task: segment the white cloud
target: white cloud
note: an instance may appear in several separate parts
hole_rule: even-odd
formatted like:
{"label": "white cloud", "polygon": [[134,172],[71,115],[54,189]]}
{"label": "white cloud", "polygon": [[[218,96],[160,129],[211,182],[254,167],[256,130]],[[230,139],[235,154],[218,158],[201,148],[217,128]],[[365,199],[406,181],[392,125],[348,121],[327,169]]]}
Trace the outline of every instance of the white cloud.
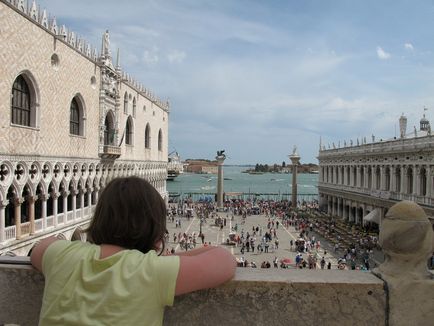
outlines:
{"label": "white cloud", "polygon": [[158,52],[158,48],[156,47],[154,47],[150,50],[145,50],[143,53],[143,59],[144,63],[149,65],[156,64],[159,60]]}
{"label": "white cloud", "polygon": [[182,51],[178,50],[172,50],[167,56],[167,58],[170,63],[181,63],[185,58],[186,57],[186,53]]}
{"label": "white cloud", "polygon": [[404,45],[405,49],[412,51],[414,50],[414,48],[412,44],[410,43],[405,43]]}
{"label": "white cloud", "polygon": [[377,49],[377,54],[378,58],[382,60],[386,60],[390,58],[391,57],[390,53],[388,53],[382,49],[382,48],[378,46]]}

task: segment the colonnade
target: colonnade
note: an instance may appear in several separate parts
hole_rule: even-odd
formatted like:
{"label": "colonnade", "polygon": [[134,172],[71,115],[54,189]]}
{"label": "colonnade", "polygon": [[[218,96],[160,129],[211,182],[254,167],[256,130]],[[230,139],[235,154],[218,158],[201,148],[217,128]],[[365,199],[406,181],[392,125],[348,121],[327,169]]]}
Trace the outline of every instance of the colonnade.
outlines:
{"label": "colonnade", "polygon": [[18,162],[3,160],[0,164],[0,244],[12,240],[20,239],[47,230],[55,230],[65,225],[89,218],[97,202],[101,191],[110,180],[116,177],[129,176],[135,175],[148,180],[160,193],[163,197],[167,197],[166,185],[167,169],[166,171],[167,162],[125,163],[77,162],[37,162],[33,161],[29,162],[22,161]]}
{"label": "colonnade", "polygon": [[319,181],[324,184],[346,186],[356,188],[371,190],[387,191],[396,193],[426,197],[431,198],[433,191],[433,179],[434,173],[430,166],[414,164],[398,165],[344,165],[324,164],[320,169]]}
{"label": "colonnade", "polygon": [[339,217],[346,221],[356,224],[361,225],[363,224],[363,217],[367,215],[375,209],[380,209],[382,217],[386,213],[386,208],[370,205],[365,202],[343,198],[344,197],[323,194],[320,199],[325,206],[328,214]]}

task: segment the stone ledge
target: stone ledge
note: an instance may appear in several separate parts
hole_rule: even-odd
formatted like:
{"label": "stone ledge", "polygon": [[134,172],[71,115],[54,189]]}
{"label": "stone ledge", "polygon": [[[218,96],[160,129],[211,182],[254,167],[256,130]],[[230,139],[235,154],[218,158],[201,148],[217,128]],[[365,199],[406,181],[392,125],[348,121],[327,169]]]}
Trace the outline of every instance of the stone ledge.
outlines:
{"label": "stone ledge", "polygon": [[[273,269],[267,270],[238,268],[234,280],[216,289],[205,290],[177,297],[174,306],[166,309],[164,325],[227,325],[236,323],[242,325],[258,325],[267,323],[273,325],[334,325],[338,323],[344,325],[386,325],[386,295],[383,282],[370,273],[357,271],[321,270],[281,270]],[[37,323],[44,285],[44,277],[29,265],[0,265],[0,305],[5,308],[0,309],[0,324],[9,323],[24,325],[33,325]]]}

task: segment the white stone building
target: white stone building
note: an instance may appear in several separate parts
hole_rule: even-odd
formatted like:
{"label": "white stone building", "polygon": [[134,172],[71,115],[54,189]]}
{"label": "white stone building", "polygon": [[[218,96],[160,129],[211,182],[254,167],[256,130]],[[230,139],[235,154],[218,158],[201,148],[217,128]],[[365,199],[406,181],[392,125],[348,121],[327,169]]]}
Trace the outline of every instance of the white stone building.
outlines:
{"label": "white stone building", "polygon": [[401,200],[411,200],[421,205],[429,215],[434,216],[434,191],[433,187],[434,169],[434,139],[429,122],[424,115],[420,122],[420,129],[406,133],[407,119],[404,115],[400,119],[400,136],[392,139],[376,141],[373,136],[371,144],[364,139],[349,143],[345,143],[343,147],[333,145],[327,149],[321,144],[318,158],[319,162],[319,195],[321,208],[331,214],[357,224],[362,224],[364,220],[380,223],[386,212],[392,205]]}
{"label": "white stone building", "polygon": [[166,189],[168,134],[169,104],[160,100],[121,69],[118,50],[116,63],[113,64],[108,31],[103,34],[100,52],[64,26],[60,26],[46,11],[39,11],[37,3],[21,0],[0,0],[0,163],[0,255],[11,251],[25,256],[35,241],[52,234],[67,238],[82,238],[79,231],[87,224],[101,190],[110,179],[117,176],[137,175],[150,181],[165,199],[168,195]]}

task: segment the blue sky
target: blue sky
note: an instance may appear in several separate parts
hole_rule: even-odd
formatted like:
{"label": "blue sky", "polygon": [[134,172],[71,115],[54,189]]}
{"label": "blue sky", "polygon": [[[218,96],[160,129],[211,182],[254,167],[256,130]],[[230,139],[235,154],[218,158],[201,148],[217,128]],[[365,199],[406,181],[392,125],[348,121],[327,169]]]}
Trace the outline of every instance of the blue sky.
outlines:
{"label": "blue sky", "polygon": [[113,54],[120,47],[122,68],[162,98],[169,98],[171,103],[169,130],[169,151],[176,149],[183,158],[213,158],[217,149],[227,149],[227,164],[288,162],[288,155],[296,144],[303,163],[317,162],[320,135],[326,145],[363,137],[392,138],[398,130],[398,117],[404,112],[408,118],[408,128],[418,125],[425,105],[429,121],[434,114],[434,1],[359,1],[343,0],[291,1],[167,0],[91,1],[42,0],[37,3],[55,16],[59,25],[63,24],[100,49],[102,32],[109,29]]}

